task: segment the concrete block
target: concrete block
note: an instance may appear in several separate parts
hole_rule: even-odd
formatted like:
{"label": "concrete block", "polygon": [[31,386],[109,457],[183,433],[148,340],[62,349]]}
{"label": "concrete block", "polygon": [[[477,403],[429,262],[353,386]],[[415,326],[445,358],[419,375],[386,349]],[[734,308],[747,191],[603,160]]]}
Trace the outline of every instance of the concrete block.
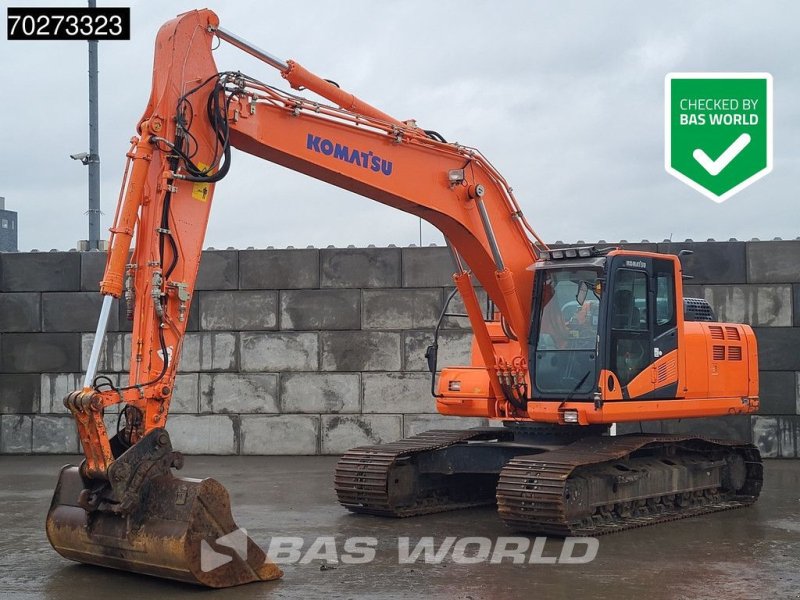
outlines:
{"label": "concrete block", "polygon": [[800,371],[796,375],[796,385],[797,383],[796,391],[796,399],[797,397],[795,414],[800,415]]}
{"label": "concrete block", "polygon": [[388,373],[363,373],[363,413],[436,413],[435,402],[431,394],[430,383],[431,379],[429,373],[418,372],[406,373],[393,372]]}
{"label": "concrete block", "polygon": [[39,375],[33,373],[29,374],[8,374],[0,375],[0,414],[38,413],[41,405],[41,392],[39,382]]}
{"label": "concrete block", "polygon": [[402,438],[402,417],[398,415],[355,415],[351,416],[335,415],[322,415],[321,444],[321,454],[341,454],[352,448],[359,446],[386,443]]}
{"label": "concrete block", "polygon": [[79,252],[41,252],[39,253],[6,253],[0,254],[0,292],[49,291],[78,291],[80,287],[80,270],[81,257]]}
{"label": "concrete block", "polygon": [[[467,366],[471,364],[471,353],[472,335],[470,331],[450,330],[452,331],[441,331],[439,337],[438,370],[448,366]],[[429,371],[425,357],[426,348],[433,343],[433,331],[406,331],[404,335],[404,371]]]}
{"label": "concrete block", "polygon": [[778,428],[780,447],[780,456],[783,458],[796,458],[800,457],[800,417],[796,416],[782,416],[778,418]]}
{"label": "concrete block", "polygon": [[90,251],[90,252],[80,252],[80,291],[91,291],[98,292],[100,283],[103,278],[106,264],[107,256],[107,252]]}
{"label": "concrete block", "polygon": [[[471,329],[471,323],[467,317],[446,317],[442,326],[446,329]],[[457,293],[450,304],[448,311],[449,313],[466,314],[466,310],[461,295]],[[487,294],[483,288],[476,287],[476,295],[483,315],[486,313]],[[449,288],[445,290],[445,300],[453,288]]]}
{"label": "concrete block", "polygon": [[200,413],[276,413],[280,412],[278,404],[278,374],[254,373],[247,374],[241,373],[220,373],[216,374],[200,373]]}
{"label": "concrete block", "polygon": [[326,249],[321,251],[321,287],[366,288],[389,287],[401,287],[401,250],[397,248],[349,248],[347,249]]}
{"label": "concrete block", "polygon": [[402,287],[452,287],[455,268],[450,252],[446,247],[427,247],[423,248],[402,248]]}
{"label": "concrete block", "polygon": [[293,289],[318,288],[320,283],[319,262],[319,250],[313,249],[289,249],[285,250],[244,250],[239,252],[239,289]]}
{"label": "concrete block", "polygon": [[267,330],[277,328],[277,292],[271,291],[204,291],[199,293],[199,304],[200,326],[201,330]]}
{"label": "concrete block", "polygon": [[469,417],[459,417],[447,416],[436,414],[407,414],[403,416],[404,424],[404,437],[408,437],[436,429],[457,430],[468,429],[474,427],[484,427],[488,425],[488,419]]}
{"label": "concrete block", "polygon": [[798,281],[798,270],[800,263],[800,240],[787,241],[753,242],[747,243],[747,266],[748,281],[752,283],[792,283]]}
{"label": "concrete block", "polygon": [[26,293],[0,293],[0,332],[41,332],[41,294],[33,292]]}
{"label": "concrete block", "polygon": [[[196,332],[200,330],[199,308],[200,304],[196,295],[195,296],[190,303],[186,329],[187,332]],[[128,322],[132,327],[132,321]]]}
{"label": "concrete block", "polygon": [[239,370],[238,334],[229,332],[221,332],[217,333],[187,333],[184,338],[181,355],[181,359],[178,366],[180,372],[211,371],[235,371]]}
{"label": "concrete block", "polygon": [[759,413],[766,415],[788,415],[795,414],[798,401],[798,386],[796,373],[789,371],[760,371],[759,376],[759,392],[760,402]]}
{"label": "concrete block", "polygon": [[[117,432],[117,425],[119,422],[121,426],[125,419],[120,420],[118,412],[116,413],[110,413],[106,411],[103,416],[103,420],[108,434],[112,438]],[[82,452],[83,447],[80,438],[78,441],[79,448],[79,452]]]}
{"label": "concrete block", "polygon": [[436,326],[442,307],[442,291],[438,289],[394,289],[390,290],[363,290],[363,305],[362,326],[366,329],[399,329],[432,328]]}
{"label": "concrete block", "polygon": [[40,395],[41,399],[40,404],[41,408],[39,412],[46,414],[70,414],[68,410],[63,403],[64,398],[71,392],[79,390],[83,388],[83,375],[79,373],[43,373],[38,376],[40,388]]}
{"label": "concrete block", "polygon": [[195,290],[237,290],[239,278],[239,262],[238,258],[239,252],[235,250],[226,250],[222,251],[203,251],[195,286]]}
{"label": "concrete block", "polygon": [[318,444],[320,425],[320,420],[319,416],[303,415],[256,416],[246,415],[241,418],[241,453],[247,455],[313,455],[318,453]]}
{"label": "concrete block", "polygon": [[238,453],[238,417],[225,415],[183,415],[179,414],[169,416],[166,428],[170,434],[173,447],[186,454],[227,455],[233,455]]}
{"label": "concrete block", "polygon": [[753,442],[758,448],[761,454],[762,458],[775,458],[779,456],[778,427],[778,421],[777,417],[756,416],[752,417],[752,430]]}
{"label": "concrete block", "polygon": [[280,384],[281,412],[290,413],[356,413],[360,411],[361,405],[361,375],[357,373],[280,373]]}
{"label": "concrete block", "polygon": [[622,249],[627,250],[643,252],[658,252],[659,243],[643,243],[630,243],[608,244],[598,246],[600,247],[606,247],[610,245],[618,246]]}
{"label": "concrete block", "polygon": [[33,417],[30,415],[0,415],[0,454],[30,454],[32,446],[32,421]]}
{"label": "concrete block", "polygon": [[[116,301],[118,316],[118,331],[131,332],[132,330],[133,320],[128,320],[127,315],[127,306],[124,298]],[[198,303],[192,302],[192,307]]]}
{"label": "concrete block", "polygon": [[9,333],[3,334],[0,346],[0,373],[76,372],[81,370],[80,363],[81,335],[77,333]]}
{"label": "concrete block", "polygon": [[[96,292],[47,292],[42,294],[42,330],[48,332],[88,332],[96,330],[103,300],[102,296]],[[108,322],[107,331],[112,332],[119,330],[119,312],[117,300],[113,300]]]}
{"label": "concrete block", "polygon": [[199,410],[199,375],[196,373],[185,373],[176,375],[170,406],[170,414],[197,414]]}
{"label": "concrete block", "polygon": [[731,286],[697,286],[689,285],[684,287],[684,296],[689,297],[705,298],[713,308],[717,319],[724,322],[747,323],[753,326],[792,326],[792,291],[790,285],[760,286],[749,285]]}
{"label": "concrete block", "polygon": [[322,370],[329,371],[399,371],[401,367],[401,341],[399,333],[370,331],[344,331],[342,332],[321,332],[320,336],[322,363]]}
{"label": "concrete block", "polygon": [[361,322],[361,292],[357,289],[347,289],[345,290],[293,290],[280,292],[281,318],[281,329],[290,330],[334,330],[359,329]]}
{"label": "concrete block", "polygon": [[694,254],[682,258],[684,274],[694,277],[686,283],[697,284],[739,284],[748,282],[747,275],[745,242],[699,242],[679,243],[658,243],[658,252],[677,254],[683,249],[693,250]]}
{"label": "concrete block", "polygon": [[32,420],[32,452],[40,454],[73,454],[79,451],[77,430],[75,422],[71,416],[51,415],[35,415]]}
{"label": "concrete block", "polygon": [[[98,372],[103,373],[127,371],[130,360],[131,350],[131,334],[125,333],[108,333],[105,338],[101,349]],[[86,372],[94,339],[94,333],[81,334],[81,371]]]}
{"label": "concrete block", "polygon": [[800,345],[800,328],[776,327],[755,328],[758,345],[759,369],[769,371],[789,370],[800,371],[800,353],[798,349]]}
{"label": "concrete block", "polygon": [[241,370],[246,372],[261,371],[271,372],[292,371],[312,371],[317,370],[319,365],[318,348],[318,334],[305,332],[280,332],[258,333],[242,332],[240,336]]}
{"label": "concrete block", "polygon": [[793,304],[793,325],[796,327],[800,327],[800,284],[793,284],[792,288]]}

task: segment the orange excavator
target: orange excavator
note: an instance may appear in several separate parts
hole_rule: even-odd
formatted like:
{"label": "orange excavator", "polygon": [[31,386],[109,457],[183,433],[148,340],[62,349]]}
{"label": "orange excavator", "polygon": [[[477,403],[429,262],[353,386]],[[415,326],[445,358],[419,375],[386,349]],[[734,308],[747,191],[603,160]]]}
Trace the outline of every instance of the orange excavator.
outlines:
{"label": "orange excavator", "polygon": [[[47,533],[52,546],[68,559],[217,587],[278,578],[282,574],[255,543],[235,526],[226,489],[213,479],[196,480],[174,476],[183,461],[165,429],[215,185],[228,174],[233,147],[425,219],[441,230],[453,255],[455,285],[474,334],[471,365],[438,368],[438,326],[427,355],[437,409],[443,415],[492,418],[499,426],[453,431],[431,431],[395,442],[352,449],[340,458],[335,472],[335,490],[342,505],[353,512],[402,517],[496,502],[501,519],[517,530],[562,535],[594,535],[752,504],[762,485],[762,463],[757,449],[748,443],[686,435],[608,435],[612,423],[753,413],[759,408],[756,340],[750,326],[716,322],[706,301],[684,297],[681,256],[584,246],[548,248],[530,227],[504,178],[478,150],[446,141],[440,134],[391,117],[292,61],[276,58],[221,27],[212,10],[190,11],[165,24],[157,34],[152,92],[130,150],[101,288],[104,299],[83,388],[64,399],[76,421],[85,461],[62,470],[47,518]],[[96,372],[112,298],[124,298],[133,323],[129,379],[122,387]],[[220,41],[232,44],[278,70],[293,89],[314,91],[331,105],[286,92],[240,72],[218,71],[211,50]],[[113,437],[106,431],[104,409],[120,404]],[[475,281],[485,289],[487,303],[479,302]],[[455,314],[445,305],[439,323]]]}

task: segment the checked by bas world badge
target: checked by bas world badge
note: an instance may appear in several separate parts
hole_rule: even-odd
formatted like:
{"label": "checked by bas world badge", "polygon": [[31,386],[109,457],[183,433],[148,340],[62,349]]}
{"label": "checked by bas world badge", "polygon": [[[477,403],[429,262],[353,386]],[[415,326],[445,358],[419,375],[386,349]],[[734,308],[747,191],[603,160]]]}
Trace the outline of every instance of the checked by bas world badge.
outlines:
{"label": "checked by bas world badge", "polygon": [[772,171],[772,76],[767,73],[669,73],[665,80],[665,165],[667,172],[716,202],[722,202]]}

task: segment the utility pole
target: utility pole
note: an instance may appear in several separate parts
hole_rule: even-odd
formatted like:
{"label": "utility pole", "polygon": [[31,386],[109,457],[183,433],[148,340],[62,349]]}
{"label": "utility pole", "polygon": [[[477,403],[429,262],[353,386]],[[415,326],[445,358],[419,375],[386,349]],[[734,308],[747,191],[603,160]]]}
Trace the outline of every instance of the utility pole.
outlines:
{"label": "utility pole", "polygon": [[[99,249],[100,239],[100,168],[99,145],[98,110],[98,40],[88,40],[89,73],[89,155],[87,163],[88,167],[89,201],[88,211],[89,223],[89,229],[88,246],[90,250]],[[88,8],[96,8],[96,0],[88,0]]]}

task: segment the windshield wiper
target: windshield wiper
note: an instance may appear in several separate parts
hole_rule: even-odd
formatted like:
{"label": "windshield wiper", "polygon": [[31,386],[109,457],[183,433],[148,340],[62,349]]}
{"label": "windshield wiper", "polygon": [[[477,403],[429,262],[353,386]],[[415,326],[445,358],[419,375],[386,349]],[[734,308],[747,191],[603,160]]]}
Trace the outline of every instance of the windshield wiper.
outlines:
{"label": "windshield wiper", "polygon": [[591,373],[593,371],[590,369],[580,380],[577,384],[567,396],[564,402],[570,401],[572,397],[583,384]]}

